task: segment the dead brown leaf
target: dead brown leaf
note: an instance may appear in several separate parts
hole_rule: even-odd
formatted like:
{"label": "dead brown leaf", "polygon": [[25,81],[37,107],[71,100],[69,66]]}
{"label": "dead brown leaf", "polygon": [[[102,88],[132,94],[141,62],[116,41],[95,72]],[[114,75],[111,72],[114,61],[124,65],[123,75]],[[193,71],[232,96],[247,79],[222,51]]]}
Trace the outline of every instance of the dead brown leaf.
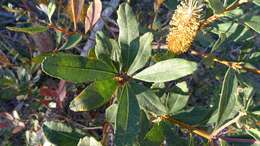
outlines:
{"label": "dead brown leaf", "polygon": [[87,14],[85,18],[85,33],[86,33],[94,26],[101,16],[102,8],[102,4],[100,0],[95,0],[92,2],[91,3],[87,11]]}

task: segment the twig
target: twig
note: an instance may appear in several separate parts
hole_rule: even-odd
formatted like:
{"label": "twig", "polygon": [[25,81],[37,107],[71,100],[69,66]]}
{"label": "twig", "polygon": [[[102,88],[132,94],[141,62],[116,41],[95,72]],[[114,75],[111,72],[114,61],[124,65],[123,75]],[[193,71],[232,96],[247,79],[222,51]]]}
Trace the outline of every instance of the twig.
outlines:
{"label": "twig", "polygon": [[215,130],[210,134],[211,139],[213,139],[217,137],[220,132],[224,130],[224,129],[237,122],[241,117],[246,115],[247,114],[243,112],[239,112],[239,114],[234,118],[223,125]]}
{"label": "twig", "polygon": [[[221,60],[215,57],[213,57],[213,61],[217,62],[218,63],[222,64],[234,69],[247,70],[245,71],[251,72],[257,74],[259,74],[260,76],[260,71],[259,69],[249,68],[245,66],[240,62],[229,61]],[[206,58],[207,56],[208,58],[209,54],[204,53],[193,50],[191,50],[191,54],[194,55]]]}
{"label": "twig", "polygon": [[193,133],[198,135],[210,141],[211,141],[211,137],[209,133],[205,131],[191,126],[187,124],[177,120],[167,115],[162,115],[164,116],[160,116],[160,119],[163,120],[170,122],[171,124],[178,125],[182,128],[186,129],[192,132]]}
{"label": "twig", "polygon": [[[95,45],[95,40],[94,41],[93,38],[95,39],[96,36],[96,32],[100,30],[104,27],[104,21],[101,19],[100,18],[93,28],[89,37],[90,38],[92,39],[89,39],[88,39],[86,43],[81,52],[81,56],[86,56],[89,50],[90,49],[94,47]],[[119,3],[119,0],[110,0],[109,4],[111,5],[105,9],[102,13],[102,17],[110,17],[114,11],[117,7]]]}
{"label": "twig", "polygon": [[227,142],[232,142],[247,143],[260,144],[260,141],[256,141],[255,139],[245,139],[237,138],[223,137],[219,137],[222,139],[226,141]]}
{"label": "twig", "polygon": [[52,24],[48,24],[48,27],[57,31],[64,33],[66,35],[72,35],[76,33],[76,31],[71,31],[71,32],[66,30],[62,28],[60,28]]}
{"label": "twig", "polygon": [[215,21],[221,17],[225,16],[226,14],[227,13],[237,8],[238,7],[239,7],[243,4],[249,1],[247,0],[239,0],[237,1],[232,5],[231,6],[226,8],[227,9],[224,9],[223,13],[217,14],[215,14],[208,18],[204,21],[201,23],[200,28],[201,29],[205,28]]}

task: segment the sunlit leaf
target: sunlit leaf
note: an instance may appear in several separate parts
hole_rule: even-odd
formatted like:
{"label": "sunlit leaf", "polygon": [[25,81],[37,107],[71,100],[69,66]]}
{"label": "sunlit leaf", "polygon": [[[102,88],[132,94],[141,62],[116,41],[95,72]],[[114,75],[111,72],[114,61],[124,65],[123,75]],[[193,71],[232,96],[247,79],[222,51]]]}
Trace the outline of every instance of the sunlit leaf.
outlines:
{"label": "sunlit leaf", "polygon": [[182,77],[184,77],[193,73],[197,68],[197,64],[194,62],[179,58],[173,58],[175,59],[171,59],[159,62],[147,68],[133,76],[133,78],[138,79],[143,81],[152,82],[164,82],[178,79]]}
{"label": "sunlit leaf", "polygon": [[62,54],[57,54],[59,55],[49,56],[51,57],[46,57],[42,63],[42,68],[45,73],[51,76],[69,81],[76,82],[84,82],[88,81],[101,80],[112,79],[115,75],[114,70],[112,67],[101,61],[88,59],[84,57],[76,55]]}

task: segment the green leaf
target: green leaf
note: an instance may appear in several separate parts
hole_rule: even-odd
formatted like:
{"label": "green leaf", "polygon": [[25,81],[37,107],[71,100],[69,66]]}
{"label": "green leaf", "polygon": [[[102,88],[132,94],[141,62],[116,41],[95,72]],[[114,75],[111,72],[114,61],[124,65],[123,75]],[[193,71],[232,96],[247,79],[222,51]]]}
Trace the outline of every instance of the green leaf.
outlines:
{"label": "green leaf", "polygon": [[140,116],[140,111],[136,97],[134,93],[129,85],[125,85],[123,88],[119,97],[119,102],[116,120],[115,139],[115,144],[118,146],[132,146],[134,142],[137,138],[140,128],[139,122]]}
{"label": "green leaf", "polygon": [[149,59],[151,55],[152,45],[153,37],[152,33],[148,33],[150,32],[147,33],[140,37],[139,42],[139,48],[135,58],[128,71],[129,76],[130,75],[134,73],[139,69],[143,67],[144,67],[144,66],[147,62]]}
{"label": "green leaf", "polygon": [[121,49],[117,41],[113,39],[110,39],[111,44],[112,46],[111,59],[119,63],[120,63],[121,67],[122,65],[122,60],[121,53]]}
{"label": "green leaf", "polygon": [[166,113],[166,110],[164,106],[161,102],[158,96],[154,93],[148,88],[142,85],[138,84],[134,82],[131,82],[131,86],[133,90],[136,95],[138,102],[139,106],[146,111],[152,112],[153,113],[157,115],[161,115]]}
{"label": "green leaf", "polygon": [[147,68],[133,76],[133,78],[138,79],[143,81],[152,82],[165,82],[178,79],[182,77],[184,77],[191,74],[196,70],[197,66],[197,65],[195,62],[189,61],[179,58],[173,58],[175,59],[171,59],[159,62]]}
{"label": "green leaf", "polygon": [[210,6],[213,10],[215,14],[216,12],[218,14],[223,12],[224,10],[223,3],[219,0],[208,0]]}
{"label": "green leaf", "polygon": [[162,144],[165,139],[167,144],[167,145],[172,146],[186,146],[188,145],[187,140],[180,138],[176,133],[176,129],[170,123],[162,121],[162,122],[155,124],[151,130],[147,133],[143,141],[142,145],[147,146],[158,146]]}
{"label": "green leaf", "polygon": [[112,48],[112,46],[108,37],[102,32],[98,32],[96,35],[96,40],[95,53],[97,57],[97,58],[102,60],[102,57],[106,56],[106,57],[110,56]]}
{"label": "green leaf", "polygon": [[127,70],[133,61],[138,51],[139,45],[138,37],[139,37],[138,23],[131,8],[128,3],[125,3],[121,4],[117,12],[118,14],[118,20],[117,20],[119,27],[119,37],[118,39],[121,50],[121,52],[123,67],[124,70]]}
{"label": "green leaf", "polygon": [[165,139],[165,135],[163,127],[164,122],[160,122],[160,123],[155,124],[152,128],[146,135],[142,144],[145,145],[153,146],[157,146],[161,145],[164,139]]}
{"label": "green leaf", "polygon": [[259,6],[260,6],[260,0],[253,0],[253,4],[254,3]]}
{"label": "green leaf", "polygon": [[195,125],[205,123],[208,119],[212,112],[211,109],[202,107],[196,107],[195,105],[195,107],[184,111],[175,115],[174,114],[174,118],[175,118],[183,122],[191,125]]}
{"label": "green leaf", "polygon": [[232,112],[236,112],[237,113],[239,111],[234,109],[237,101],[237,93],[238,81],[234,70],[229,68],[225,75],[224,80],[222,86],[220,98],[218,107],[217,116],[217,125],[219,125],[226,121],[225,120],[229,119]]}
{"label": "green leaf", "polygon": [[45,122],[43,125],[43,130],[44,134],[46,137],[50,142],[59,146],[77,146],[78,142],[80,138],[84,137],[84,134],[77,129],[73,129],[73,128],[63,123],[59,122],[49,121],[51,122]]}
{"label": "green leaf", "polygon": [[32,34],[42,32],[44,32],[48,30],[48,27],[46,26],[32,26],[30,27],[24,27],[20,28],[16,27],[6,27],[7,29],[13,31],[18,32],[22,32]]}
{"label": "green leaf", "polygon": [[102,146],[102,144],[96,140],[96,139],[92,137],[87,136],[85,137],[80,139],[79,144],[78,142],[77,146]]}
{"label": "green leaf", "polygon": [[257,128],[251,128],[245,131],[247,132],[247,133],[253,137],[255,137],[253,138],[259,141],[260,139],[260,130]]}
{"label": "green leaf", "polygon": [[[54,53],[50,52],[45,52],[47,53],[42,53],[39,55],[32,58],[32,60],[33,62],[38,64],[42,63],[43,60],[47,57],[53,56]],[[59,52],[58,54],[65,54],[60,52]]]}
{"label": "green leaf", "polygon": [[101,61],[97,60],[91,60],[81,56],[75,55],[61,54],[57,54],[57,55],[46,57],[42,63],[42,68],[45,73],[51,76],[61,79],[74,82],[82,82],[98,80],[104,80],[113,78],[115,74],[113,73],[115,72],[113,68],[105,63]]}
{"label": "green leaf", "polygon": [[112,124],[114,124],[116,120],[116,117],[118,109],[118,104],[113,104],[107,108],[106,110],[106,114],[105,118],[106,116],[106,121]]}
{"label": "green leaf", "polygon": [[186,105],[188,101],[189,98],[188,89],[186,82],[182,82],[175,85],[177,86],[175,89],[165,96],[165,105],[166,105],[168,110],[167,111],[168,114],[174,114],[178,112],[183,109]]}
{"label": "green leaf", "polygon": [[246,25],[257,32],[260,33],[260,16],[253,16],[249,19],[245,20],[245,25]]}
{"label": "green leaf", "polygon": [[51,19],[51,18],[55,11],[56,7],[55,1],[53,0],[51,0],[48,5],[48,18],[50,22],[52,22]]}
{"label": "green leaf", "polygon": [[173,10],[175,10],[177,8],[178,2],[178,1],[173,0],[175,1],[171,0],[167,0],[165,1],[165,5],[168,9]]}
{"label": "green leaf", "polygon": [[119,40],[121,47],[123,47],[122,44],[130,46],[130,43],[138,37],[139,35],[138,25],[139,25],[131,8],[128,3],[124,3],[120,5],[118,10],[117,12],[118,16],[118,20],[117,20],[119,27]]}
{"label": "green leaf", "polygon": [[225,42],[226,38],[226,37],[225,33],[220,33],[219,36],[218,40],[215,42],[212,48],[211,52],[213,52],[219,49],[221,45]]}
{"label": "green leaf", "polygon": [[150,129],[152,125],[152,124],[149,120],[144,110],[141,110],[140,113],[140,132],[138,137],[139,143],[143,143],[142,142],[146,134]]}
{"label": "green leaf", "polygon": [[98,32],[96,36],[96,40],[95,53],[98,59],[106,62],[108,59],[109,58],[118,63],[119,63],[120,66],[122,66],[121,61],[122,63],[121,56],[121,50],[117,41],[113,39],[109,39],[103,32]]}
{"label": "green leaf", "polygon": [[97,81],[95,82],[90,85],[85,89],[76,97],[73,100],[70,104],[70,108],[71,110],[79,112],[80,111],[87,111],[95,109],[103,105],[107,102],[109,101],[117,86],[117,82],[112,79],[108,80]]}
{"label": "green leaf", "polygon": [[82,35],[78,33],[71,35],[67,38],[65,44],[59,49],[61,50],[65,50],[70,49],[74,47],[81,41],[82,37]]}

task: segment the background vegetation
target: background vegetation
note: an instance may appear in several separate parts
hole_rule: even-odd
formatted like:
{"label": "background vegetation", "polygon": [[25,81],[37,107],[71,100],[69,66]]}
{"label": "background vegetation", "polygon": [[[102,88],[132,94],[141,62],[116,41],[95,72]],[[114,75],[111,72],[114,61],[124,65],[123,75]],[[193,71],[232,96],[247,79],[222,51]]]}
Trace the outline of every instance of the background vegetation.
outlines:
{"label": "background vegetation", "polygon": [[[175,0],[92,0],[0,0],[0,145],[7,146],[19,145],[38,146],[49,146],[53,145],[62,146],[87,146],[112,145],[123,146],[127,145],[154,146],[164,145],[169,146],[199,146],[204,145],[225,146],[229,145],[240,146],[255,146],[260,144],[260,109],[259,105],[260,73],[260,15],[260,0],[213,0],[197,1],[201,8],[199,22],[200,26],[196,32],[196,37],[191,39],[192,44],[185,53],[175,54],[168,47],[166,39],[173,26],[169,25],[173,13],[180,8],[181,1]],[[189,32],[183,31],[184,35]]]}

